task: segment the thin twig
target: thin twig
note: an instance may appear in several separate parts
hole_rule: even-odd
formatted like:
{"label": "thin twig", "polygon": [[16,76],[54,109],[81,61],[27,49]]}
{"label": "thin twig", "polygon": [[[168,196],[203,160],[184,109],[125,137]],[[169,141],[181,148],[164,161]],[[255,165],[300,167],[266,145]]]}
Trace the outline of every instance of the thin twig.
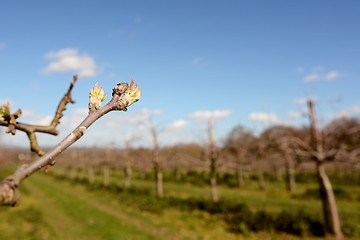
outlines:
{"label": "thin twig", "polygon": [[93,123],[104,115],[114,110],[122,111],[126,111],[128,106],[135,102],[140,98],[141,94],[136,96],[135,101],[133,95],[126,90],[131,89],[139,90],[137,87],[133,89],[131,84],[129,88],[127,83],[121,83],[114,87],[112,98],[108,104],[97,110],[91,110],[88,115],[78,127],[66,137],[56,146],[40,158],[28,165],[18,168],[15,173],[8,177],[0,183],[0,204],[5,205],[11,205],[13,206],[18,204],[20,197],[17,188],[21,182],[33,173],[49,165],[54,165],[56,156],[57,156],[79,139],[83,136],[85,132]]}
{"label": "thin twig", "polygon": [[7,126],[8,128],[6,132],[15,135],[17,129],[26,133],[29,139],[30,143],[30,149],[38,155],[41,156],[46,153],[42,150],[37,141],[36,134],[34,133],[38,132],[45,133],[53,135],[58,135],[59,131],[55,128],[60,122],[61,117],[63,116],[62,112],[66,109],[66,105],[69,103],[75,103],[71,96],[71,91],[74,85],[77,80],[77,75],[74,75],[73,79],[68,90],[60,101],[58,106],[54,117],[50,125],[46,126],[40,125],[34,125],[17,122],[16,120],[21,114],[21,109],[17,110],[14,114],[11,114],[8,118],[1,120],[0,118],[0,126]]}

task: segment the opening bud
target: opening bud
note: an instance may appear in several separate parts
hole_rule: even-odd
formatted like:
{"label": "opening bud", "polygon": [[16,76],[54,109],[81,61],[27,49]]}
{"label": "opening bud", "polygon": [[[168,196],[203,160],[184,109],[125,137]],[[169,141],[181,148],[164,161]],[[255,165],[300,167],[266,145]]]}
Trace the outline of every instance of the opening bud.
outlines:
{"label": "opening bud", "polygon": [[6,117],[10,116],[10,105],[8,101],[7,104],[1,106],[0,109],[0,118]]}
{"label": "opening bud", "polygon": [[124,105],[127,107],[136,102],[141,98],[142,94],[137,84],[136,83],[134,87],[134,79],[132,79],[132,80],[129,87],[125,92],[123,96],[121,98],[122,102],[126,104]]}
{"label": "opening bud", "polygon": [[109,93],[104,94],[103,88],[98,85],[98,82],[96,82],[95,87],[94,87],[90,90],[89,97],[89,110],[91,111],[100,109],[102,101],[104,101],[108,94]]}

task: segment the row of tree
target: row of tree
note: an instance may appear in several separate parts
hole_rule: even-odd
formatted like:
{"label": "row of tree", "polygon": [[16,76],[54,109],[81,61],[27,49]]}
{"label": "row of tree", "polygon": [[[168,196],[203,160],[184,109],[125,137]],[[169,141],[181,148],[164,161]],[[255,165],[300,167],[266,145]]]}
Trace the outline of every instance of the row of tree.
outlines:
{"label": "row of tree", "polygon": [[213,122],[209,120],[209,143],[206,147],[196,144],[178,145],[170,147],[159,148],[155,129],[151,129],[154,145],[153,149],[140,148],[134,149],[130,148],[130,142],[126,143],[126,149],[107,149],[103,151],[96,149],[78,149],[66,152],[60,156],[58,162],[65,166],[75,166],[81,168],[103,166],[105,177],[109,167],[124,169],[125,178],[124,185],[130,187],[132,167],[145,172],[152,168],[154,172],[155,186],[157,197],[163,198],[163,180],[162,169],[173,169],[181,176],[181,171],[192,170],[208,172],[211,191],[212,201],[219,201],[216,187],[218,174],[235,170],[239,187],[244,186],[244,172],[256,172],[260,190],[265,188],[264,173],[275,172],[284,172],[288,191],[293,192],[295,188],[295,171],[301,169],[315,170],[317,174],[324,215],[325,226],[329,232],[341,239],[342,235],[335,198],[330,179],[326,173],[325,167],[330,167],[354,169],[360,167],[360,120],[352,118],[342,118],[328,124],[320,130],[317,126],[313,101],[308,102],[310,127],[295,128],[286,126],[273,126],[265,130],[257,136],[249,130],[240,125],[233,128],[224,140],[222,146],[216,146],[213,136]]}
{"label": "row of tree", "polygon": [[[96,152],[89,157],[80,157],[89,153],[81,151],[73,152],[70,158],[65,154],[60,155],[62,164],[104,165],[114,166],[124,164],[127,183],[129,187],[131,176],[131,168],[147,169],[149,164],[153,166],[156,192],[158,198],[163,198],[163,178],[162,169],[171,166],[177,169],[197,169],[202,171],[205,167],[209,172],[209,183],[211,187],[212,202],[219,202],[216,186],[218,173],[231,169],[236,169],[239,188],[243,185],[244,169],[256,170],[258,177],[260,189],[265,189],[264,172],[270,169],[286,169],[287,189],[293,192],[295,185],[294,174],[295,168],[301,166],[312,165],[317,172],[320,192],[324,213],[325,226],[329,232],[341,239],[342,235],[335,199],[330,180],[325,170],[325,165],[329,163],[333,165],[338,164],[342,166],[355,167],[359,166],[360,144],[360,125],[358,119],[340,119],[329,124],[320,130],[317,125],[313,100],[308,100],[310,126],[297,129],[291,127],[277,126],[266,129],[258,136],[241,126],[237,126],[228,134],[222,146],[216,146],[213,135],[213,119],[209,120],[208,130],[209,141],[207,146],[192,145],[182,145],[160,149],[158,142],[158,131],[152,124],[150,130],[153,140],[153,149],[130,149],[130,142],[126,144],[126,149],[122,151],[107,150],[105,155],[100,155],[95,158]],[[106,108],[91,110],[84,126],[79,126],[70,136],[71,142],[62,141],[51,153],[46,155],[27,168],[21,168],[15,173],[21,177],[17,178],[9,178],[1,183],[4,202],[12,203],[12,193],[17,187],[17,180],[22,180],[41,167],[55,164],[54,158],[67,147],[82,136],[89,125],[107,112],[114,110],[126,110],[125,104],[130,105],[127,99],[127,91],[141,92],[131,82],[130,88],[127,84],[117,85],[114,89],[113,98]],[[14,134],[16,129],[26,132],[30,141],[31,149],[40,156],[46,153],[39,147],[36,140],[35,132],[45,132],[51,134],[58,134],[55,128],[67,103],[73,102],[70,93],[76,79],[76,75],[68,91],[60,102],[55,115],[53,122],[50,126],[40,126],[24,124],[15,121],[22,114],[20,109],[11,115],[9,105],[2,106],[0,124],[9,128],[7,132]],[[112,104],[119,99],[125,101],[124,105],[119,106]],[[119,157],[125,161],[118,161]],[[125,92],[126,97],[121,96]]]}

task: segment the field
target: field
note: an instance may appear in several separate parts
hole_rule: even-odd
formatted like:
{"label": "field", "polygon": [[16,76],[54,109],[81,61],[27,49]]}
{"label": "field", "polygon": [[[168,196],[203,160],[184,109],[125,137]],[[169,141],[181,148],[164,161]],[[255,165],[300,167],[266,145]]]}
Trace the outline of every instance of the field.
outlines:
{"label": "field", "polygon": [[[0,227],[0,239],[231,239],[327,239],[322,236],[314,236],[314,231],[305,225],[303,220],[311,216],[311,223],[315,225],[322,221],[321,205],[316,196],[316,184],[311,182],[297,184],[296,193],[291,195],[285,191],[284,182],[268,181],[265,191],[259,191],[256,180],[248,179],[244,188],[240,189],[223,184],[219,186],[220,201],[217,205],[210,202],[210,191],[208,186],[200,181],[190,181],[190,174],[185,182],[171,178],[171,172],[164,176],[164,188],[165,198],[157,199],[154,192],[154,184],[150,174],[144,178],[135,171],[130,189],[123,189],[123,178],[119,172],[112,171],[109,186],[103,188],[101,170],[97,171],[95,183],[91,185],[80,175],[71,180],[67,171],[53,167],[48,175],[41,173],[36,173],[24,182],[20,188],[22,199],[20,206],[13,208],[2,207],[0,211],[1,222]],[[346,186],[337,184],[334,188],[337,195],[337,201],[344,231],[352,240],[359,236],[360,226],[360,187],[355,185]],[[293,225],[283,231],[265,226],[270,222],[282,222],[284,218],[289,218]],[[250,225],[246,217],[253,219]],[[1,175],[6,175],[7,171],[2,170]]]}

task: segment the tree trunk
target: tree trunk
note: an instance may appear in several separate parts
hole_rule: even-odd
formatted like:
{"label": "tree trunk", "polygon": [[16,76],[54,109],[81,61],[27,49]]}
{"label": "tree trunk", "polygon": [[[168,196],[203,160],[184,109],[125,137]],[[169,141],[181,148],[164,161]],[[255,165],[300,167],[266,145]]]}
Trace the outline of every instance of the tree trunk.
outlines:
{"label": "tree trunk", "polygon": [[341,228],[340,221],[337,208],[334,194],[331,183],[325,171],[323,163],[324,159],[324,152],[322,140],[322,136],[316,126],[316,119],[315,115],[314,104],[311,99],[308,101],[309,113],[311,128],[312,146],[317,154],[314,158],[317,164],[317,171],[320,188],[320,193],[323,209],[326,231],[334,235],[335,238],[339,239],[343,239],[343,234]]}
{"label": "tree trunk", "polygon": [[265,189],[265,185],[264,176],[262,169],[260,169],[259,166],[257,171],[258,177],[258,181],[260,190],[264,190]]}
{"label": "tree trunk", "polygon": [[163,198],[163,180],[160,166],[159,153],[159,146],[158,141],[157,132],[155,128],[152,128],[151,130],[153,138],[154,149],[153,150],[153,157],[154,171],[156,186],[155,190],[156,192],[156,196],[159,198]]}
{"label": "tree trunk", "polygon": [[80,167],[78,171],[79,171],[78,174],[78,179],[77,177],[78,181],[81,181],[79,182],[83,181],[84,177],[84,168],[82,167]]}
{"label": "tree trunk", "polygon": [[157,157],[155,157],[153,161],[154,167],[154,173],[156,186],[155,187],[156,195],[158,198],[162,198],[163,196],[163,180],[159,161]]}
{"label": "tree trunk", "polygon": [[341,239],[344,237],[341,229],[340,220],[338,213],[336,202],[334,194],[331,183],[325,171],[323,164],[320,161],[317,165],[317,169],[318,177],[320,188],[320,193],[323,209],[325,224],[326,229],[335,236],[336,239]]}
{"label": "tree trunk", "polygon": [[94,171],[93,167],[89,167],[88,170],[88,180],[90,185],[93,185],[95,181],[94,175]]}
{"label": "tree trunk", "polygon": [[140,170],[140,178],[144,180],[145,178],[146,180],[146,177],[147,173],[145,168],[144,168]]}
{"label": "tree trunk", "polygon": [[125,162],[124,175],[124,188],[129,188],[131,183],[132,168],[131,170],[131,168],[132,158],[130,154],[130,145],[133,138],[134,140],[134,137],[131,137],[126,140]]}
{"label": "tree trunk", "polygon": [[124,170],[124,176],[125,174],[124,181],[124,186],[125,188],[129,188],[131,183],[131,176],[132,172],[131,167],[129,162],[127,162]]}
{"label": "tree trunk", "polygon": [[288,156],[285,156],[286,164],[286,188],[290,193],[294,193],[295,189],[295,173],[293,160]]}
{"label": "tree trunk", "polygon": [[103,180],[103,183],[104,187],[108,187],[109,185],[110,171],[108,166],[104,166],[103,169],[103,175],[104,173],[103,178],[104,176]]}
{"label": "tree trunk", "polygon": [[219,201],[217,190],[217,185],[216,181],[217,169],[216,165],[217,157],[216,149],[213,134],[213,120],[210,120],[209,123],[209,130],[208,128],[209,133],[210,151],[210,180],[211,192],[211,196],[212,202],[216,203],[217,202]]}
{"label": "tree trunk", "polygon": [[175,170],[176,171],[175,174],[176,179],[180,181],[182,178],[183,173],[182,173],[181,169],[177,167]]}
{"label": "tree trunk", "polygon": [[159,170],[159,172],[157,172],[156,177],[156,189],[157,197],[159,198],[163,198],[163,179],[162,174]]}
{"label": "tree trunk", "polygon": [[219,199],[217,191],[217,186],[216,179],[215,177],[211,177],[210,181],[211,185],[211,196],[212,202],[216,203],[220,200]]}
{"label": "tree trunk", "polygon": [[69,167],[70,169],[69,173],[70,171],[70,179],[72,180],[76,180],[77,174],[77,169],[74,167]]}
{"label": "tree trunk", "polygon": [[215,157],[212,157],[211,162],[210,180],[211,192],[211,198],[214,203],[219,201],[217,190],[216,172],[216,163],[214,159],[213,158]]}
{"label": "tree trunk", "polygon": [[258,178],[259,189],[261,190],[265,190],[265,186],[264,175],[262,167],[262,161],[261,156],[257,156],[257,160],[256,165],[257,163],[257,170],[256,168],[257,172]]}
{"label": "tree trunk", "polygon": [[243,168],[242,170],[241,166],[238,166],[236,170],[237,181],[239,189],[240,188],[242,188],[244,184]]}
{"label": "tree trunk", "polygon": [[275,177],[278,182],[282,182],[283,178],[283,173],[281,168],[279,167],[275,167],[274,171]]}

